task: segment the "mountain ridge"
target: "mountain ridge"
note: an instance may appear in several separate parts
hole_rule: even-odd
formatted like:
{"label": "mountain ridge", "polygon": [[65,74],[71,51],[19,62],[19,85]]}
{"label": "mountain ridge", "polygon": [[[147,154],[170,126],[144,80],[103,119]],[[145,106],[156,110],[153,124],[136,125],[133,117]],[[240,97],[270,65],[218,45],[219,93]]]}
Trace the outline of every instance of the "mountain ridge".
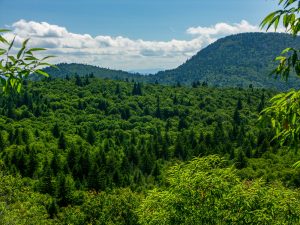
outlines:
{"label": "mountain ridge", "polygon": [[47,68],[44,70],[55,77],[64,77],[67,75],[76,75],[83,76],[91,73],[96,77],[120,80],[133,80],[139,82],[155,83],[156,82],[163,84],[172,85],[179,83],[185,85],[191,85],[194,81],[205,82],[212,86],[231,87],[247,87],[250,85],[260,88],[270,88],[282,90],[286,90],[292,88],[300,88],[300,81],[294,76],[287,82],[272,78],[268,76],[272,70],[277,66],[274,60],[280,54],[282,50],[288,47],[300,48],[300,37],[294,38],[290,35],[282,33],[242,33],[229,36],[219,39],[201,50],[185,62],[176,68],[170,70],[160,71],[155,74],[145,75],[140,74],[88,65],[74,63],[70,64],[63,63],[58,65],[59,69]]}
{"label": "mountain ridge", "polygon": [[265,87],[270,88],[275,87],[279,89],[287,89],[293,87],[300,87],[299,81],[292,78],[290,82],[286,82],[273,79],[268,76],[272,70],[277,66],[274,60],[285,48],[290,47],[300,48],[300,37],[294,38],[290,35],[282,33],[240,33],[242,34],[231,35],[220,39],[201,50],[183,64],[176,68],[171,70],[161,71],[155,75],[155,79],[162,83],[172,83],[179,82],[185,84],[189,84],[195,80],[205,81],[214,86],[240,86],[245,87],[251,84],[257,87]]}

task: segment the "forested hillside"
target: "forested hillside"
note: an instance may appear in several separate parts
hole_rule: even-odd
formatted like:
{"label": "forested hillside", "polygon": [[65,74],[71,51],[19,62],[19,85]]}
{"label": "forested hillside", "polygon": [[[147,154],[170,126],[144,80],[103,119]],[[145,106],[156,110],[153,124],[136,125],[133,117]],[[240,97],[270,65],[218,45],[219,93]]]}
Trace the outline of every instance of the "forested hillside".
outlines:
{"label": "forested hillside", "polygon": [[208,82],[209,84],[217,86],[246,87],[251,84],[257,87],[277,88],[283,90],[292,87],[300,87],[299,80],[292,79],[287,83],[268,76],[275,67],[274,59],[287,47],[294,47],[296,48],[300,46],[300,37],[293,38],[291,35],[280,33],[244,33],[226,37],[218,40],[199,52],[185,63],[174,70],[169,70],[157,73],[153,78],[162,83],[173,83],[178,82],[188,84],[198,80]]}
{"label": "forested hillside", "polygon": [[[51,75],[52,78],[65,78],[66,76],[73,77],[77,75],[78,76],[84,76],[88,74],[93,77],[102,78],[108,78],[117,80],[134,79],[139,79],[143,80],[144,78],[145,77],[137,73],[130,73],[125,71],[108,69],[109,68],[103,68],[95,66],[83,64],[73,63],[68,64],[66,63],[59,63],[61,64],[56,64],[57,68],[53,67],[48,67],[44,69],[44,71]],[[35,80],[38,77],[34,77]]]}
{"label": "forested hillside", "polygon": [[[0,221],[7,223],[26,224],[30,218],[30,224],[135,224],[139,223],[144,224],[193,224],[190,220],[197,220],[201,214],[204,222],[209,220],[211,224],[220,223],[227,217],[227,222],[249,221],[254,223],[276,221],[279,225],[291,221],[299,221],[299,193],[293,190],[300,186],[299,171],[289,167],[300,158],[298,154],[280,149],[276,142],[270,142],[272,134],[268,129],[259,127],[257,123],[258,114],[266,105],[269,99],[275,92],[254,88],[218,88],[210,87],[205,83],[195,84],[193,88],[108,80],[95,78],[88,71],[86,75],[34,82],[26,81],[22,93],[0,99],[0,164],[1,168],[0,191]],[[200,204],[192,193],[201,194],[203,206],[198,211],[191,206]],[[196,210],[187,212],[195,217],[183,217],[186,205]],[[255,217],[251,216],[255,210],[260,210],[263,216]],[[235,207],[246,207],[242,214],[234,211]],[[223,207],[211,211],[212,202]],[[235,197],[235,202],[219,196]],[[196,171],[197,177],[188,174]],[[296,199],[293,203],[288,202],[290,198]]]}
{"label": "forested hillside", "polygon": [[247,87],[251,85],[257,88],[267,88],[283,90],[300,87],[299,81],[294,76],[287,82],[269,76],[276,66],[274,60],[286,47],[300,47],[300,37],[294,38],[288,34],[278,33],[243,33],[230,36],[217,40],[216,42],[201,50],[194,56],[176,69],[168,70],[159,72],[153,75],[142,75],[121,71],[102,68],[94,66],[79,64],[67,64],[63,63],[57,65],[59,69],[51,68],[46,68],[45,71],[55,77],[65,78],[66,75],[70,76],[91,74],[96,77],[101,78],[107,78],[119,80],[134,80],[139,82],[156,83],[172,85],[180,84],[190,86],[198,82],[202,83],[205,82],[212,86],[221,87]]}

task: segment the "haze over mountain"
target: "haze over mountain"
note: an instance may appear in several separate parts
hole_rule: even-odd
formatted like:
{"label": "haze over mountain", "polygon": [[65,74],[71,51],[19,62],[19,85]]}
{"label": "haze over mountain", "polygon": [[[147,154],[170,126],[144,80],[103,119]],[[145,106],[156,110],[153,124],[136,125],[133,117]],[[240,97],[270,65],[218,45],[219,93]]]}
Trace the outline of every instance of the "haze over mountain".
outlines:
{"label": "haze over mountain", "polygon": [[126,79],[144,79],[144,76],[138,73],[128,72],[120,70],[114,70],[106,68],[97,67],[97,66],[83,64],[73,63],[67,64],[69,63],[62,63],[55,65],[59,68],[49,67],[45,68],[44,70],[54,78],[65,78],[68,74],[68,76],[72,76],[79,75],[79,76],[92,75],[95,77],[100,78],[107,78],[119,80]]}
{"label": "haze over mountain", "polygon": [[243,34],[232,35],[218,40],[200,51],[193,57],[177,68],[171,70],[161,71],[153,75],[143,76],[137,73],[133,73],[117,70],[104,69],[99,67],[80,64],[59,64],[60,71],[49,67],[44,70],[55,77],[64,77],[67,75],[73,75],[76,73],[81,76],[92,73],[97,77],[116,79],[133,79],[137,81],[148,82],[158,82],[164,84],[174,84],[178,83],[189,85],[195,81],[206,82],[210,85],[215,86],[248,87],[251,83],[254,87],[275,88],[283,90],[293,87],[300,87],[299,82],[293,78],[287,83],[284,81],[276,80],[268,75],[275,68],[276,64],[273,59],[280,54],[282,50],[288,47],[300,47],[300,37],[294,38],[288,34],[278,33],[241,33]]}
{"label": "haze over mountain", "polygon": [[276,64],[274,60],[286,47],[300,47],[300,37],[294,38],[288,34],[278,33],[244,33],[235,35],[228,36],[219,40],[200,51],[185,63],[175,69],[160,72],[153,76],[158,82],[168,84],[178,82],[188,84],[194,81],[207,81],[210,85],[221,86],[248,86],[250,83],[257,87],[263,87],[285,89],[299,86],[299,82],[294,79],[287,83],[283,81],[276,80],[267,75],[275,68]]}

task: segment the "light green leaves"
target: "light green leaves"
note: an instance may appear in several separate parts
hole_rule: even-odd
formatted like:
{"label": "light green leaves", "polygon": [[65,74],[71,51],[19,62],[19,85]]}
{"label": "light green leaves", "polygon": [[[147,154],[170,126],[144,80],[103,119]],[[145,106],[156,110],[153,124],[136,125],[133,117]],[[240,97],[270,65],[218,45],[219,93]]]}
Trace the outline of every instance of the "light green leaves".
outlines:
{"label": "light green leaves", "polygon": [[277,95],[271,99],[271,106],[268,107],[261,112],[260,121],[270,123],[273,129],[275,130],[276,134],[273,140],[278,139],[280,144],[283,145],[297,146],[299,144],[300,128],[299,123],[300,125],[300,91],[293,90],[287,93],[282,93]]}
{"label": "light green leaves", "polygon": [[43,48],[27,48],[27,46],[29,39],[24,40],[21,47],[15,55],[9,52],[14,48],[15,38],[11,41],[6,40],[1,33],[9,32],[9,30],[0,29],[0,41],[4,46],[3,48],[0,48],[0,79],[1,83],[2,91],[5,95],[11,92],[20,92],[23,80],[27,78],[31,74],[39,74],[43,76],[48,77],[49,75],[45,72],[40,69],[43,66],[52,66],[52,65],[44,61],[54,56],[47,56],[41,59],[40,59],[33,55],[33,53],[47,50]]}
{"label": "light green leaves", "polygon": [[268,30],[273,26],[276,32],[281,20],[284,28],[289,32],[294,35],[297,35],[300,29],[300,21],[298,17],[296,17],[296,15],[299,11],[299,4],[297,0],[290,0],[282,1],[284,0],[279,0],[279,5],[282,5],[283,9],[282,10],[278,10],[269,14],[269,15],[265,17],[261,24],[260,23],[261,28],[266,28],[266,30]]}
{"label": "light green leaves", "polygon": [[[298,148],[300,140],[300,91],[291,90],[291,91],[277,95],[271,99],[271,106],[263,110],[259,120],[268,123],[275,130],[276,134],[273,139],[279,140],[280,145],[288,145],[289,147]],[[300,1],[294,0],[279,0],[279,6],[282,6],[282,9],[271,13],[262,21],[261,28],[266,28],[268,31],[272,26],[277,29],[281,20],[283,26],[287,32],[295,36],[300,32],[300,18],[298,17],[300,10]],[[280,55],[274,60],[279,62],[277,68],[270,73],[275,75],[275,77],[280,77],[288,81],[291,72],[295,72],[298,77],[300,77],[300,58],[299,56],[300,50],[292,48],[285,48]]]}
{"label": "light green leaves", "polygon": [[[265,18],[260,25],[261,28],[266,28],[267,32],[271,27],[274,27],[275,31],[277,30],[281,21],[282,21],[282,25],[286,30],[286,31],[295,36],[297,35],[300,30],[300,20],[297,16],[299,9],[298,5],[293,4],[299,2],[295,0],[285,0],[287,1],[280,0],[278,4],[283,6],[283,9],[271,13],[267,16]],[[276,76],[274,77],[280,77],[287,80],[291,72],[295,71],[297,75],[300,76],[300,63],[298,55],[300,51],[292,48],[286,48],[281,54],[281,56],[277,57],[274,61],[280,61],[276,69],[271,72]]]}
{"label": "light green leaves", "polygon": [[299,224],[300,217],[299,208],[300,203],[298,193],[285,188],[279,184],[267,186],[262,180],[247,181],[243,182],[238,178],[233,169],[225,167],[221,158],[214,156],[202,158],[197,158],[187,163],[183,163],[170,169],[168,177],[169,184],[153,190],[149,192],[148,196],[143,200],[137,211],[140,224],[227,224]]}

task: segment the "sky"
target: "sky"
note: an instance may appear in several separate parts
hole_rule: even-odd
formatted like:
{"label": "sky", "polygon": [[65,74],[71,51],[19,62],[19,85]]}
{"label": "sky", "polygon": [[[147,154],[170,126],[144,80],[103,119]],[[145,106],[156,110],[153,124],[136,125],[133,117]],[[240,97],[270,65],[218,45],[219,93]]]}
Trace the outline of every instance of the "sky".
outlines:
{"label": "sky", "polygon": [[108,68],[142,72],[154,72],[158,70],[169,69],[177,67],[199,51],[218,39],[228,35],[244,32],[255,32],[260,31],[259,24],[267,14],[277,9],[277,0],[147,0],[37,0],[0,0],[0,28],[8,28],[13,31],[4,35],[10,40],[16,34],[16,47],[26,38],[30,38],[30,47],[44,47],[48,50],[43,54],[53,54],[57,56],[52,63],[67,62],[74,62],[90,64]]}

